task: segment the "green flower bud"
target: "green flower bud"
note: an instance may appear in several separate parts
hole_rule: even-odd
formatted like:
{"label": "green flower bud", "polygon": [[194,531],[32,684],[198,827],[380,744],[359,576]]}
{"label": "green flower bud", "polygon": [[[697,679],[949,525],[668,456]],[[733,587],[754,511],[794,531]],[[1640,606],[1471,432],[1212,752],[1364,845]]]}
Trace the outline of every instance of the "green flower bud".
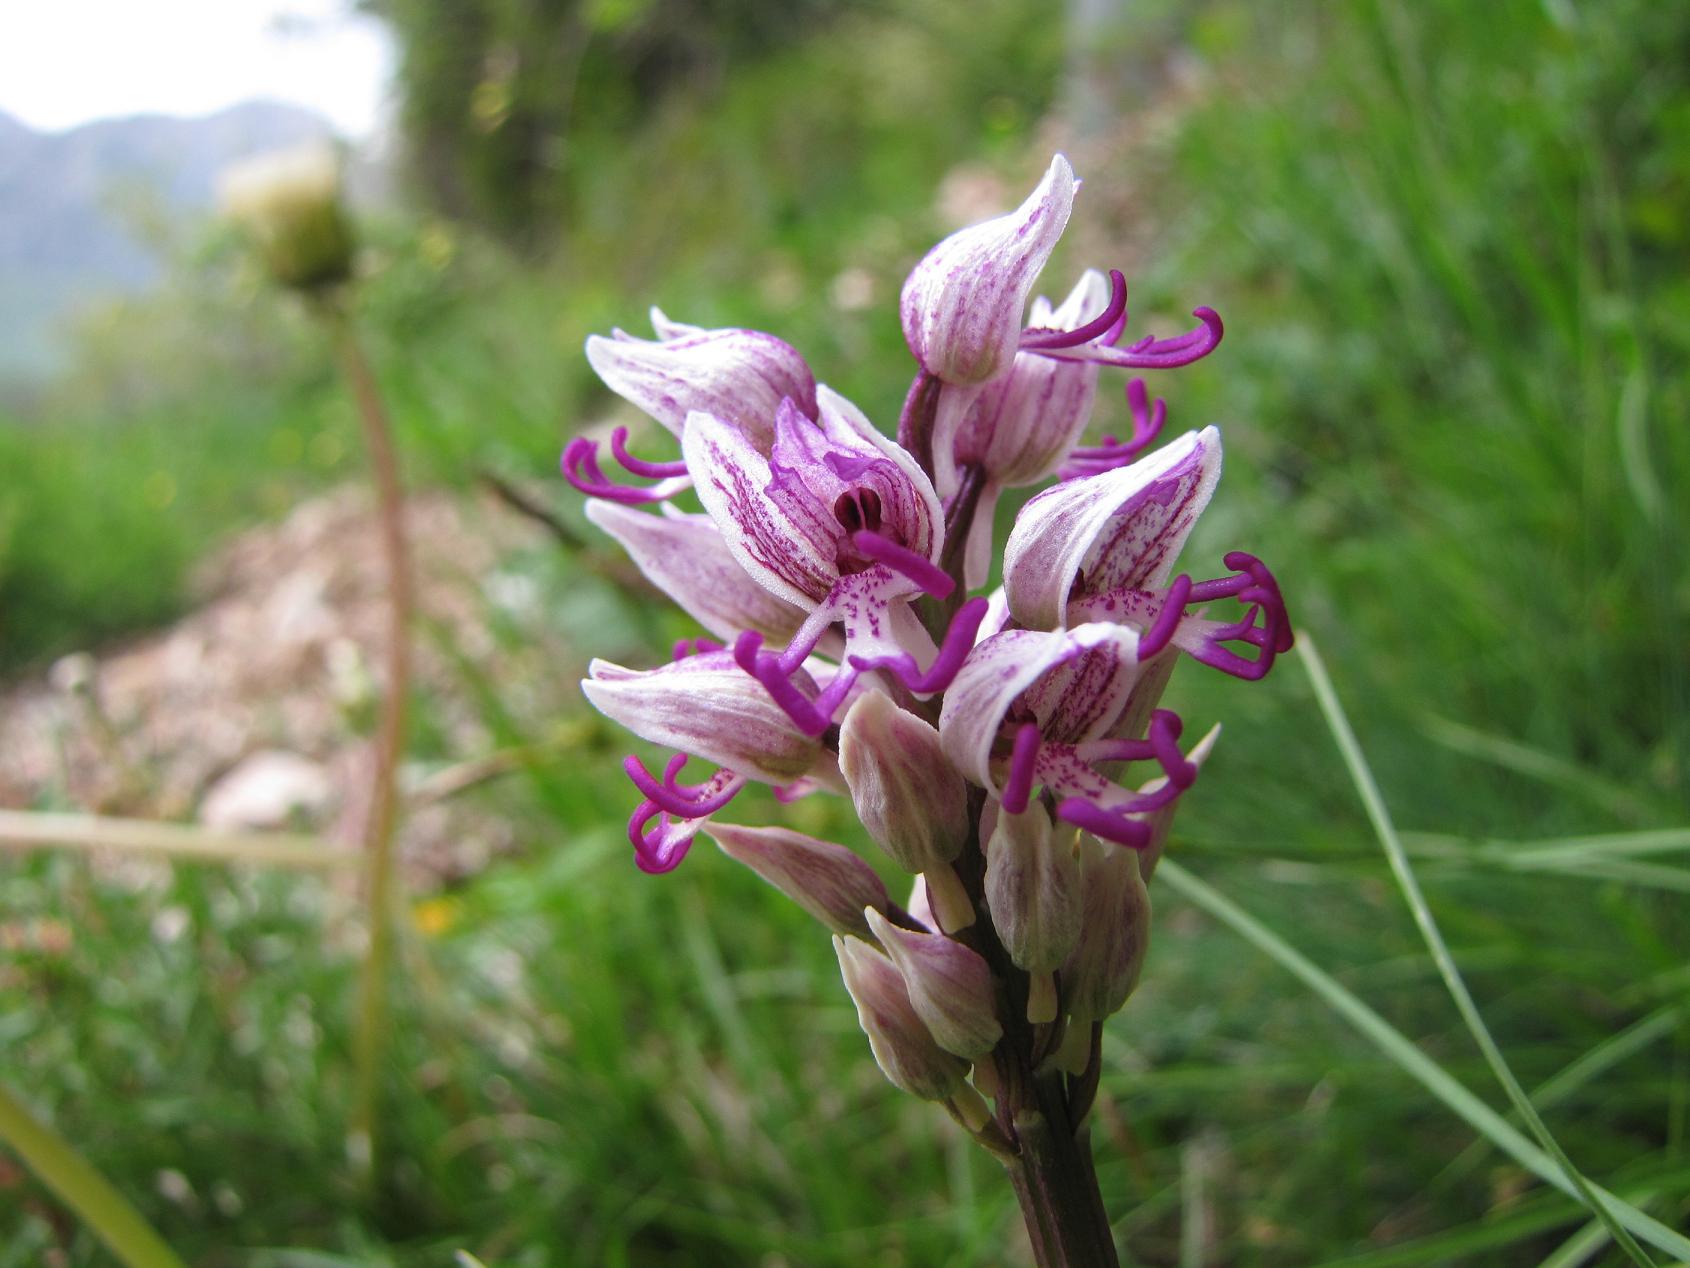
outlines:
{"label": "green flower bud", "polygon": [[904,978],[895,965],[877,949],[852,937],[835,936],[833,942],[844,982],[856,1006],[860,1025],[869,1040],[876,1061],[887,1078],[899,1089],[927,1100],[944,1101],[961,1094],[969,1068],[968,1063],[940,1048],[912,1005]]}
{"label": "green flower bud", "polygon": [[1122,1007],[1137,984],[1148,947],[1151,921],[1150,896],[1140,872],[1137,852],[1082,833],[1079,845],[1079,869],[1083,899],[1082,930],[1077,944],[1061,967],[1064,1006],[1071,1014],[1076,1028],[1107,1018]]}
{"label": "green flower bud", "polygon": [[969,834],[966,783],[941,750],[938,731],[916,715],[898,707],[884,692],[866,692],[853,704],[842,725],[839,748],[841,769],[849,786],[859,818],[877,842],[907,873],[925,872],[957,857]]}
{"label": "green flower bud", "polygon": [[936,1042],[948,1052],[973,1060],[995,1047],[1003,1031],[996,1012],[996,991],[989,965],[976,952],[943,935],[902,929],[871,908],[864,913],[874,934],[903,977],[912,1004]]}
{"label": "green flower bud", "polygon": [[340,158],[327,142],[314,142],[253,157],[226,170],[219,182],[220,201],[227,214],[244,228],[257,246],[274,280],[285,286],[310,292],[345,282],[351,275],[353,236],[342,205]]}
{"label": "green flower bud", "polygon": [[1076,832],[1068,827],[1056,832],[1044,807],[1036,802],[1020,815],[999,810],[988,841],[985,895],[995,927],[1014,964],[1032,974],[1027,1020],[1037,1023],[1054,1021],[1058,1009],[1052,974],[1071,952],[1080,937],[1082,902],[1079,872],[1073,848]]}

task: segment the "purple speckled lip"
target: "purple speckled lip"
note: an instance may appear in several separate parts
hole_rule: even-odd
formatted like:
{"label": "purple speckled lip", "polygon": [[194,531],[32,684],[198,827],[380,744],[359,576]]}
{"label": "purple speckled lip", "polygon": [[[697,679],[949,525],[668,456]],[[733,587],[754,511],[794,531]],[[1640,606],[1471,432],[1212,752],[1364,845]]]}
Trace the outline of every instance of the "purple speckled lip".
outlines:
{"label": "purple speckled lip", "polygon": [[[1261,679],[1294,642],[1284,597],[1271,569],[1252,553],[1226,553],[1228,575],[1196,581],[1175,562],[1220,477],[1220,436],[1213,427],[1161,443],[1169,411],[1138,374],[1126,382],[1127,435],[1084,444],[1102,369],[1170,370],[1207,357],[1225,335],[1220,316],[1205,306],[1184,334],[1128,340],[1128,282],[1120,270],[1086,271],[1062,304],[1028,296],[1067,222],[1078,181],[1060,155],[1018,210],[947,237],[915,266],[900,294],[900,321],[919,368],[892,442],[842,396],[817,382],[801,354],[772,334],[678,324],[654,310],[655,341],[617,333],[588,340],[588,358],[609,387],[679,440],[680,459],[638,458],[617,426],[606,446],[621,474],[607,475],[596,440],[571,439],[560,460],[565,479],[600,506],[589,517],[627,546],[641,570],[702,622],[711,637],[680,638],[662,670],[594,669],[593,703],[673,751],[659,773],[632,755],[624,766],[641,799],[627,826],[638,867],[657,874],[677,867],[700,828],[753,781],[769,784],[781,800],[840,789],[840,719],[864,693],[886,693],[897,707],[936,720],[943,760],[1011,815],[1036,810],[1118,846],[1141,850],[1160,840],[1172,805],[1193,783],[1210,739],[1182,753],[1180,717],[1156,705],[1177,651],[1239,679]],[[1057,480],[1023,506],[1001,554],[991,535],[1000,492]],[[1117,781],[1129,763],[1147,763],[1157,777],[1137,792]],[[679,780],[691,756],[716,766],[696,784]],[[1000,562],[1005,586],[993,600],[975,593]],[[705,511],[686,515],[667,504],[690,488]],[[1220,620],[1209,607],[1230,600],[1242,613]]]}

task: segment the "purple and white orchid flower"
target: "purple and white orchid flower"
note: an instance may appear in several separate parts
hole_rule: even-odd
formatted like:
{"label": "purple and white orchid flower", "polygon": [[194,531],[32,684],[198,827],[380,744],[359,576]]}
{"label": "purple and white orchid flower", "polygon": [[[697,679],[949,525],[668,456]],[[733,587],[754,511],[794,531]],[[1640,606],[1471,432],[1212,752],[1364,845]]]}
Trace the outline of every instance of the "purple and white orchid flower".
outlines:
{"label": "purple and white orchid flower", "polygon": [[[1053,800],[1056,817],[1120,845],[1142,849],[1150,840],[1149,815],[1189,788],[1197,773],[1177,747],[1182,723],[1170,710],[1156,710],[1144,738],[1117,738],[1116,731],[1129,713],[1142,666],[1138,635],[1128,627],[1107,623],[1090,623],[1059,631],[1011,630],[985,640],[969,654],[945,698],[939,726],[942,747],[961,772],[1017,815],[1028,810],[1034,789],[1042,786]],[[1167,782],[1154,793],[1130,793],[1098,767],[1146,759],[1157,761]]]}
{"label": "purple and white orchid flower", "polygon": [[[596,708],[645,740],[679,750],[657,778],[634,755],[625,760],[625,770],[646,798],[630,820],[629,833],[641,869],[652,872],[670,871],[684,856],[698,830],[751,780],[784,787],[807,783],[843,790],[835,754],[801,732],[758,684],[743,673],[726,650],[707,650],[649,671],[632,670],[599,659],[592,662],[582,689]],[[717,764],[720,769],[699,784],[683,785],[678,776],[692,755]],[[820,691],[808,673],[799,668],[791,677],[792,691],[814,699]]]}
{"label": "purple and white orchid flower", "polygon": [[[743,569],[774,596],[808,610],[810,615],[779,656],[762,650],[763,636],[753,629],[741,634],[734,646],[736,660],[765,686],[803,731],[819,736],[830,727],[861,672],[887,670],[914,694],[942,691],[966,652],[985,609],[984,600],[966,603],[938,649],[908,606],[922,593],[944,598],[956,583],[936,562],[944,537],[943,513],[928,477],[896,443],[881,435],[852,404],[823,385],[817,393],[819,420],[811,422],[788,399],[777,409],[772,447],[763,455],[739,429],[703,413],[690,416],[682,445],[701,500]],[[844,665],[819,697],[813,700],[792,689],[789,679],[835,624],[842,628]]]}
{"label": "purple and white orchid flower", "polygon": [[[1131,369],[1172,369],[1199,360],[1217,347],[1225,330],[1217,313],[1204,306],[1194,310],[1199,326],[1166,340],[1148,336],[1120,347],[1127,323],[1127,285],[1121,272],[1088,275],[1061,310],[1035,303],[1028,328],[1021,328],[1022,310],[1033,285],[1067,223],[1078,184],[1065,157],[1057,155],[1039,186],[1015,212],[954,233],[933,249],[913,270],[902,292],[901,316],[906,341],[922,368],[908,397],[900,424],[900,440],[933,467],[937,492],[948,500],[958,495],[980,441],[967,424],[977,410],[996,415],[999,404],[979,401],[990,385],[1019,371],[1036,384],[1026,357],[1063,363]],[[1132,460],[1160,427],[1143,408],[1144,386],[1135,382],[1127,391],[1134,414],[1133,438],[1124,446],[1114,441],[1084,452],[1081,467],[1086,470]],[[1066,441],[1048,469],[1059,467],[1084,427],[1069,428],[1074,410],[1054,408],[1044,413],[1041,438]],[[959,440],[969,452],[957,452]]]}
{"label": "purple and white orchid flower", "polygon": [[[1023,508],[1004,550],[1005,589],[1012,616],[1024,626],[1057,630],[1074,621],[1122,621],[1141,631],[1141,653],[1146,660],[1170,642],[1204,663],[1245,680],[1266,676],[1276,656],[1290,650],[1293,635],[1282,596],[1270,569],[1252,554],[1230,551],[1223,560],[1233,575],[1196,583],[1187,574],[1170,579],[1177,558],[1219,480],[1222,453],[1218,428],[1186,434],[1149,457],[1125,467],[1063,482],[1034,498]],[[1186,613],[1187,606],[1233,596],[1247,607],[1242,619],[1228,623]],[[1254,650],[1248,657],[1232,647],[1232,642]]]}

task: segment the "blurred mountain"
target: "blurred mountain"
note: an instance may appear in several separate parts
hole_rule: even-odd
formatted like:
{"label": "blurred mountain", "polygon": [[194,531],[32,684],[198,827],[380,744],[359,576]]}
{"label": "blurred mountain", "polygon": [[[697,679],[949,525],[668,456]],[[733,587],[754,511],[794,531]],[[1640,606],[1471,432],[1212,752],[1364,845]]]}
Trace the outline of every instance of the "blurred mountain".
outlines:
{"label": "blurred mountain", "polygon": [[152,232],[182,213],[203,213],[213,205],[218,173],[231,162],[264,151],[332,134],[329,122],[309,110],[276,103],[252,101],[198,119],[147,115],[97,121],[61,132],[43,134],[0,112],[0,379],[26,379],[52,370],[60,356],[56,334],[60,324],[82,304],[118,292],[143,288],[158,276],[162,264]]}

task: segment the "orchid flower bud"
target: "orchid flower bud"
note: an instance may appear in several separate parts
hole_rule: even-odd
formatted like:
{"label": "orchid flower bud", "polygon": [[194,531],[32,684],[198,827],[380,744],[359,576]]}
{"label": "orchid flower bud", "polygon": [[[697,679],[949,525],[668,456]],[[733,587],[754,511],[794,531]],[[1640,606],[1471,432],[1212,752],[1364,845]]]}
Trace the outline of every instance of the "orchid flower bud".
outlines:
{"label": "orchid flower bud", "polygon": [[319,141],[262,154],[230,167],[219,179],[219,197],[224,210],[250,233],[276,283],[310,292],[344,282],[352,275],[353,235],[341,202],[341,169],[338,154],[327,141]]}
{"label": "orchid flower bud", "polygon": [[948,1052],[972,1060],[992,1050],[1003,1034],[996,1010],[996,992],[990,968],[980,955],[943,934],[925,933],[899,928],[870,906],[863,913],[876,939],[902,974],[911,1003],[936,1042]]}
{"label": "orchid flower bud", "polygon": [[1083,900],[1080,938],[1061,967],[1064,1008],[1071,1013],[1076,1028],[1107,1018],[1122,1007],[1137,983],[1148,946],[1151,912],[1149,896],[1134,851],[1082,833],[1079,841],[1078,864]]}
{"label": "orchid flower bud", "polygon": [[927,874],[942,928],[950,932],[973,923],[976,914],[949,862],[959,854],[969,835],[966,784],[942,751],[938,731],[917,716],[898,707],[885,692],[865,692],[847,712],[840,734],[839,761],[860,819],[876,842],[907,872]]}
{"label": "orchid flower bud", "polygon": [[[949,444],[956,466],[976,466],[984,476],[965,553],[964,583],[972,589],[984,583],[991,568],[994,512],[1003,489],[1035,484],[1052,474],[1067,458],[1090,419],[1096,397],[1100,367],[1089,362],[1056,360],[1030,350],[1016,353],[1010,371],[979,391]],[[1062,305],[1054,310],[1042,295],[1034,300],[1030,318],[1034,327],[1062,332],[1080,327],[1107,307],[1111,295],[1108,281],[1096,270],[1088,270]],[[953,465],[937,455],[941,471]],[[935,447],[945,444],[945,437],[935,435]]]}
{"label": "orchid flower bud", "polygon": [[808,365],[796,350],[775,336],[748,329],[702,329],[673,323],[654,310],[654,323],[663,337],[655,341],[636,338],[617,330],[612,337],[593,335],[586,342],[586,358],[607,386],[676,435],[682,434],[689,413],[698,411],[716,416],[741,430],[756,446],[766,452],[772,440],[775,414],[783,399],[791,399],[803,414],[813,417],[816,411],[816,384]]}
{"label": "orchid flower bud", "polygon": [[900,312],[905,338],[912,353],[928,373],[952,385],[975,385],[988,382],[1009,369],[1021,336],[1023,311],[1033,285],[1067,224],[1078,183],[1066,158],[1058,154],[1040,184],[1016,211],[950,235],[933,248],[910,273],[902,291]]}
{"label": "orchid flower bud", "polygon": [[714,823],[707,831],[726,855],[745,865],[838,934],[849,934],[866,940],[875,935],[863,912],[885,912],[890,900],[883,883],[868,864],[848,848],[778,827],[758,828]]}
{"label": "orchid flower bud", "polygon": [[1027,1015],[1029,1022],[1042,1023],[1054,1021],[1058,1011],[1053,973],[1069,955],[1080,938],[1083,900],[1079,870],[1073,850],[1074,830],[1055,831],[1045,808],[1036,802],[1019,815],[999,808],[986,850],[985,896],[995,927],[1013,962],[1031,975]]}
{"label": "orchid flower bud", "polygon": [[844,982],[856,1006],[860,1026],[868,1038],[878,1066],[895,1087],[926,1100],[945,1101],[959,1094],[965,1085],[969,1064],[939,1046],[913,1007],[903,975],[888,957],[872,946],[855,938],[835,935],[833,942]]}

